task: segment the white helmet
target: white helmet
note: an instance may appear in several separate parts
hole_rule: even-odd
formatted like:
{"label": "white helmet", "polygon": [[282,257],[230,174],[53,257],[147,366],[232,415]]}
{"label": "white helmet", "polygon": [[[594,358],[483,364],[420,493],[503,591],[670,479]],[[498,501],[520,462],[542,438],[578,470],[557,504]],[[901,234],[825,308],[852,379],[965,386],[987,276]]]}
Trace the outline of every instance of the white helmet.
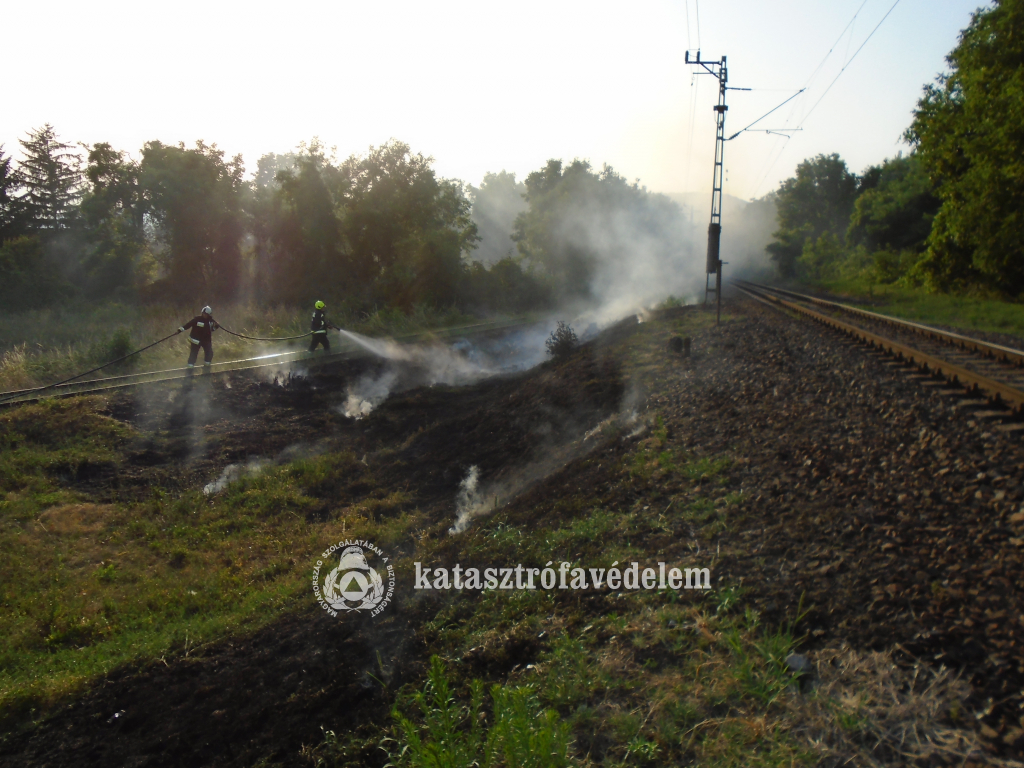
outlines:
{"label": "white helmet", "polygon": [[212,316],[212,308],[208,305],[203,307],[202,312],[203,314],[207,314]]}

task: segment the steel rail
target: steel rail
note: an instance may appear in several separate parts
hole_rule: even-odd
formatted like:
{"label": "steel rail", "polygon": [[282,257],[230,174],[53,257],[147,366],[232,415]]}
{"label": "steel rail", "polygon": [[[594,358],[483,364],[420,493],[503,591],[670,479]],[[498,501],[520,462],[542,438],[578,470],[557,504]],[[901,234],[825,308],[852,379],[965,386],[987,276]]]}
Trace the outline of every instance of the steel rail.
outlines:
{"label": "steel rail", "polygon": [[933,338],[948,344],[983,354],[1002,362],[1013,363],[1024,366],[1024,351],[976,339],[914,322],[891,317],[852,306],[779,288],[742,281],[736,281],[738,285],[746,285],[762,291],[774,292],[825,307],[837,309]]}
{"label": "steel rail", "polygon": [[[353,342],[342,341],[348,348],[329,354],[308,356],[308,351],[303,349],[211,364],[205,367],[168,369],[87,380],[60,385],[44,392],[39,388],[33,388],[0,392],[0,397],[7,395],[14,396],[0,404],[0,408],[35,401],[46,398],[88,394],[125,387],[185,379],[200,380],[205,376],[223,374],[233,371],[254,370],[299,362],[310,362],[318,365],[372,356],[372,352],[363,349]],[[519,319],[510,321],[496,321],[409,333],[387,339],[399,342],[407,342],[427,338],[446,338],[465,335],[472,336],[481,335],[491,331],[512,330],[534,324]]]}
{"label": "steel rail", "polygon": [[1024,391],[1020,390],[906,345],[821,313],[792,301],[781,298],[758,288],[738,285],[741,291],[755,298],[763,298],[803,315],[904,359],[925,369],[934,374],[939,374],[968,389],[980,391],[993,400],[1019,412],[1024,411]]}

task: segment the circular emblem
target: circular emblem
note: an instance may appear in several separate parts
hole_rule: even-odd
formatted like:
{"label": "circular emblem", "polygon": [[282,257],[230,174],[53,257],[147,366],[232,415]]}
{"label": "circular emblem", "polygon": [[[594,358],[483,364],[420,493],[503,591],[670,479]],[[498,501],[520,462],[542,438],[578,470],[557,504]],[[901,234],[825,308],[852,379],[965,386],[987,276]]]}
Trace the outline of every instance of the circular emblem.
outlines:
{"label": "circular emblem", "polygon": [[[369,610],[373,616],[379,614],[390,602],[395,584],[394,567],[379,548],[364,540],[346,541],[333,545],[323,552],[314,569],[313,590],[318,602],[325,611],[334,617],[340,612]],[[367,560],[368,553],[378,567],[372,567]],[[337,565],[330,569],[334,555],[338,556]],[[379,570],[386,572],[387,586]]]}

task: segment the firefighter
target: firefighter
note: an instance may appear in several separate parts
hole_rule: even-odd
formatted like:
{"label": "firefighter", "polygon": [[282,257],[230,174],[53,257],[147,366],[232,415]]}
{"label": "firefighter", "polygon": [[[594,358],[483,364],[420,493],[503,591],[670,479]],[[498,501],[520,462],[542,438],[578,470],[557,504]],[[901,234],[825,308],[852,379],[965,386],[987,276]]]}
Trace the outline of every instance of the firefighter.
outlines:
{"label": "firefighter", "polygon": [[182,333],[187,329],[191,329],[189,340],[191,347],[187,367],[194,369],[200,347],[204,350],[204,367],[210,366],[213,358],[212,339],[212,331],[219,327],[212,317],[212,310],[210,306],[204,306],[200,315],[195,317],[179,328],[177,332]]}
{"label": "firefighter", "polygon": [[316,301],[311,323],[312,338],[309,350],[310,353],[314,352],[318,345],[323,345],[326,353],[330,353],[330,345],[328,337],[328,329],[340,330],[338,327],[332,324],[326,319],[325,310],[325,303],[320,300]]}

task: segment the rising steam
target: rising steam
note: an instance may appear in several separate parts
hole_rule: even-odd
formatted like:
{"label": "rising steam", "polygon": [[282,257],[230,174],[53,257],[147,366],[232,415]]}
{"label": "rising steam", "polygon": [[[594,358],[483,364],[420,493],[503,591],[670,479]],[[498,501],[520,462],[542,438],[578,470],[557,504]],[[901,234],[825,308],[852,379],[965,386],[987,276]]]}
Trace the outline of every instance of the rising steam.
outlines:
{"label": "rising steam", "polygon": [[441,384],[461,386],[498,374],[532,367],[545,357],[544,340],[548,332],[546,326],[537,326],[513,331],[500,338],[472,342],[465,338],[459,339],[449,346],[438,342],[414,344],[403,344],[391,340],[370,338],[354,332],[342,330],[340,334],[350,342],[394,364],[380,374],[364,376],[348,387],[345,402],[336,409],[349,418],[360,419],[368,415],[393,392],[417,387]]}
{"label": "rising steam", "polygon": [[257,475],[267,466],[274,463],[267,459],[255,458],[244,463],[230,464],[223,469],[217,480],[211,482],[204,486],[203,493],[208,496],[219,493],[231,483],[244,477]]}
{"label": "rising steam", "polygon": [[472,519],[482,513],[486,508],[485,498],[481,496],[479,486],[479,468],[473,464],[469,469],[465,478],[461,481],[456,501],[457,517],[455,524],[449,530],[449,534],[453,535],[463,532],[468,526]]}

